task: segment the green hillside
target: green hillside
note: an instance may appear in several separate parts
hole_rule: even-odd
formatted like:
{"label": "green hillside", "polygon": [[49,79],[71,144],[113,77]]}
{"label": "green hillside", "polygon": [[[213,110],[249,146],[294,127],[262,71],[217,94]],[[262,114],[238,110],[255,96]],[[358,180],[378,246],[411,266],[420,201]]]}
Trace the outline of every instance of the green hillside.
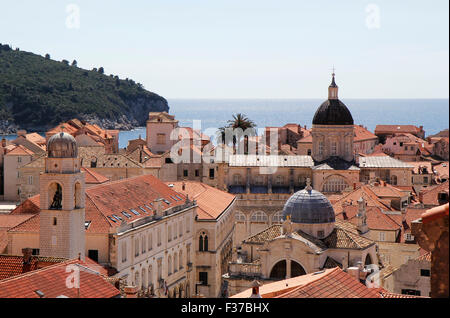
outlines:
{"label": "green hillside", "polygon": [[90,71],[76,67],[76,62],[50,60],[50,56],[43,57],[32,53],[12,49],[7,45],[0,44],[0,121],[11,123],[28,130],[38,130],[48,128],[67,120],[76,117],[84,119],[88,118],[103,124],[104,128],[119,128],[144,125],[150,111],[168,111],[167,101],[162,97],[144,89],[142,85],[128,79],[120,79],[116,76],[102,74],[103,68],[95,69]]}

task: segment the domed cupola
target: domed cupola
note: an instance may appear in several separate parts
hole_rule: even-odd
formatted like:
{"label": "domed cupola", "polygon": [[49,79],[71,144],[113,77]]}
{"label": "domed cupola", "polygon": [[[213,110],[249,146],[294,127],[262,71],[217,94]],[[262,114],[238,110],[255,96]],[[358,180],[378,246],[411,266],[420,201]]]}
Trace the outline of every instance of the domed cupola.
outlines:
{"label": "domed cupola", "polygon": [[323,238],[329,235],[334,228],[335,216],[334,210],[329,200],[321,193],[312,189],[309,179],[308,184],[306,188],[293,194],[286,202],[283,211],[283,220],[290,219],[294,227],[318,238]]}
{"label": "domed cupola", "polygon": [[335,82],[335,75],[333,72],[332,77],[332,82],[328,89],[328,100],[322,103],[315,113],[313,120],[313,125],[353,125],[354,123],[352,116],[345,104],[341,102],[338,98],[338,87]]}
{"label": "domed cupola", "polygon": [[77,144],[75,138],[70,134],[63,132],[61,132],[56,134],[49,138],[47,145],[48,158],[77,158]]}

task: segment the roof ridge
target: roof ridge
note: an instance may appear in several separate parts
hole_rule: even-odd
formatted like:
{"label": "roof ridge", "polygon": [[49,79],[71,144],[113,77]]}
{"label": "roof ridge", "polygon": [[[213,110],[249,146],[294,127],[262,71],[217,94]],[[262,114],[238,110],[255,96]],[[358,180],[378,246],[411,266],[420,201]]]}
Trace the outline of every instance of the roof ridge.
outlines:
{"label": "roof ridge", "polygon": [[[277,298],[282,295],[287,295],[306,287],[313,283],[317,282],[327,277],[331,274],[341,269],[338,267],[336,267],[332,269],[323,269],[324,273],[328,270],[328,272],[324,275],[318,277],[302,285],[299,285],[290,290],[285,293],[281,293],[280,295],[277,295]],[[315,271],[317,272],[310,273],[308,274],[312,276],[313,274],[321,272],[322,271]]]}
{"label": "roof ridge", "polygon": [[53,264],[34,270],[17,275],[6,278],[2,280],[0,280],[0,285],[5,282],[8,282],[16,279],[20,279],[31,275],[55,268],[56,267],[64,265],[62,264],[66,264],[68,265],[81,260],[75,259],[70,259],[65,261],[64,261]]}
{"label": "roof ridge", "polygon": [[[40,216],[40,211],[39,213],[33,214],[32,215],[30,218],[28,218],[15,226],[10,228],[6,231],[8,232],[15,229],[20,226],[34,218],[38,216],[39,214]],[[16,215],[25,215],[23,214],[13,214]]]}

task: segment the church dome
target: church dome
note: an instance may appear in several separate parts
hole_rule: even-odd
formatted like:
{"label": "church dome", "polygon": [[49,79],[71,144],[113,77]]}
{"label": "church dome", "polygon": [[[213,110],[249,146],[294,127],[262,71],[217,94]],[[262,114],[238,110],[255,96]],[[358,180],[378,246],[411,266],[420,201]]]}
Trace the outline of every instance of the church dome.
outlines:
{"label": "church dome", "polygon": [[345,104],[341,102],[338,98],[338,87],[336,84],[334,71],[332,77],[332,81],[328,89],[328,100],[322,103],[315,113],[313,120],[313,125],[353,125],[354,123],[352,116]]}
{"label": "church dome", "polygon": [[309,188],[294,193],[287,201],[283,210],[283,219],[286,220],[288,215],[290,215],[291,221],[293,223],[319,224],[335,222],[335,215],[334,210],[329,200],[321,193],[315,190]]}
{"label": "church dome", "polygon": [[343,103],[338,99],[329,99],[322,103],[315,113],[313,120],[313,125],[353,125],[354,123],[352,116],[349,110],[344,103]]}
{"label": "church dome", "polygon": [[61,132],[55,134],[51,137],[49,139],[47,143],[47,150],[49,158],[77,158],[77,144],[75,138],[71,135],[67,133]]}

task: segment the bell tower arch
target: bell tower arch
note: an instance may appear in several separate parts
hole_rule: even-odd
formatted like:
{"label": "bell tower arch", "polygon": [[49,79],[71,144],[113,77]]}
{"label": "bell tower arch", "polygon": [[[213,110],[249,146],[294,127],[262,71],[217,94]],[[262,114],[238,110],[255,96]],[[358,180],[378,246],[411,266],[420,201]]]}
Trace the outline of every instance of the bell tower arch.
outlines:
{"label": "bell tower arch", "polygon": [[84,172],[80,170],[80,164],[77,152],[77,145],[75,140],[71,135],[62,132],[54,135],[48,140],[47,147],[48,155],[45,159],[45,170],[40,177],[40,231],[39,235],[40,255],[47,256],[63,257],[71,259],[76,258],[80,255],[84,260],[85,252],[85,179]]}

